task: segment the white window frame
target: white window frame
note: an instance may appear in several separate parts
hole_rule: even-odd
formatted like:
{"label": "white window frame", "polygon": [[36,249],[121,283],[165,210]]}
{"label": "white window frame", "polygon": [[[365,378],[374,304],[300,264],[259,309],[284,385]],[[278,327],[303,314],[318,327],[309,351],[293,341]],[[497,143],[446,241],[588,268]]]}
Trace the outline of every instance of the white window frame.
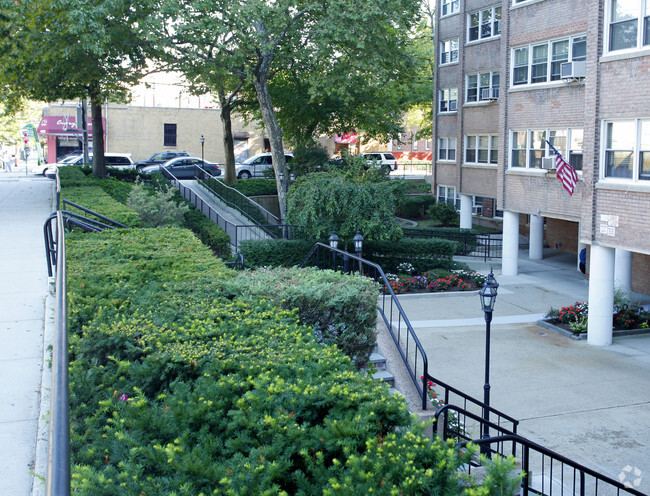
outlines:
{"label": "white window frame", "polygon": [[442,202],[453,205],[456,210],[460,210],[460,195],[456,191],[456,186],[438,185],[436,191],[436,202]]}
{"label": "white window frame", "polygon": [[[512,47],[511,56],[510,88],[518,88],[532,86],[547,83],[561,82],[559,67],[564,62],[586,60],[586,54],[583,50],[586,46],[586,34],[582,33],[574,36],[543,41],[527,45]],[[554,56],[554,48],[564,42],[568,42],[568,52],[566,57]],[[533,82],[533,73],[535,69],[539,73],[534,77],[538,80]],[[523,80],[523,69],[525,69],[525,82],[515,82]],[[542,53],[546,53],[544,59],[540,58]],[[534,59],[537,55],[539,60]],[[518,71],[520,75],[516,77]]]}
{"label": "white window frame", "polygon": [[446,17],[458,13],[460,10],[460,0],[441,0],[441,13],[440,17]]}
{"label": "white window frame", "polygon": [[430,141],[427,137],[425,140],[425,150],[429,150],[430,148]]}
{"label": "white window frame", "polygon": [[[541,147],[533,147],[533,136],[537,133],[543,133],[543,139],[548,139],[556,148],[570,165],[578,167],[576,170],[581,175],[582,165],[581,159],[579,166],[576,160],[571,161],[578,156],[582,157],[584,144],[575,138],[584,139],[584,128],[557,128],[514,130],[510,130],[509,135],[508,168],[514,170],[541,170],[542,158],[554,157],[554,153],[545,141],[538,140],[538,144],[544,145]],[[524,166],[514,165],[513,154],[515,150],[513,147],[515,133],[525,133],[526,144],[524,148],[516,149],[525,152]],[[565,143],[561,144],[554,139],[555,134],[559,132],[563,133],[566,138]],[[532,161],[532,155],[536,152],[538,156],[535,160],[540,166],[531,166]]]}
{"label": "white window frame", "polygon": [[[616,0],[605,0],[605,7],[604,38],[603,49],[605,54],[614,54],[632,52],[644,49],[650,49],[650,0],[641,0],[635,17],[633,12],[629,13],[633,16],[625,19],[614,19],[613,12]],[[636,24],[636,43],[630,46],[626,46],[617,48],[612,48],[612,44],[613,40],[612,31],[615,25],[621,25],[625,23]]]}
{"label": "white window frame", "polygon": [[[464,139],[463,158],[463,164],[468,165],[493,166],[498,165],[498,135],[490,134],[483,135],[465,135]],[[474,152],[474,160],[472,161],[468,160],[468,151]],[[486,161],[481,161],[480,159],[481,151],[486,152]],[[474,145],[471,150],[469,146],[473,141]],[[482,146],[484,144],[487,146]]]}
{"label": "white window frame", "polygon": [[459,53],[459,37],[442,40],[440,43],[440,61],[439,66],[451,65],[458,63]]}
{"label": "white window frame", "polygon": [[[438,142],[437,161],[446,162],[456,162],[457,158],[457,138],[453,137],[439,137]],[[450,152],[453,152],[453,158],[450,158]]]}
{"label": "white window frame", "polygon": [[[489,40],[500,37],[501,33],[502,13],[502,8],[499,4],[470,12],[467,16],[467,28],[466,37],[467,43],[476,43]],[[484,27],[489,25],[489,35],[484,35]],[[475,38],[473,40],[471,37],[473,29],[476,29],[477,33]],[[473,19],[476,16],[477,17],[478,25],[474,26],[472,25]],[[486,18],[489,11],[489,20],[486,22]]]}
{"label": "white window frame", "polygon": [[458,108],[458,88],[443,88],[439,90],[438,111],[439,114],[445,114],[456,113]]}
{"label": "white window frame", "polygon": [[[614,120],[602,120],[602,131],[600,179],[607,182],[617,182],[634,183],[646,185],[650,185],[650,167],[643,175],[647,176],[642,178],[642,168],[643,158],[642,154],[646,154],[650,155],[650,119],[614,119]],[[610,154],[617,152],[630,152],[631,168],[631,177],[623,177],[614,175],[609,173],[609,168]],[[610,140],[610,126],[618,124],[626,124],[632,127],[634,131],[623,133],[629,137],[629,142],[625,143],[626,147],[616,146],[609,146]]]}
{"label": "white window frame", "polygon": [[[487,101],[494,99],[498,99],[499,95],[500,77],[500,71],[485,71],[487,72],[475,73],[466,75],[465,94],[465,103],[475,103]],[[483,98],[483,90],[487,88],[490,98]],[[471,91],[476,89],[476,96],[470,96]],[[476,84],[472,83],[472,79],[476,78]],[[487,86],[485,83],[486,76],[488,81]]]}

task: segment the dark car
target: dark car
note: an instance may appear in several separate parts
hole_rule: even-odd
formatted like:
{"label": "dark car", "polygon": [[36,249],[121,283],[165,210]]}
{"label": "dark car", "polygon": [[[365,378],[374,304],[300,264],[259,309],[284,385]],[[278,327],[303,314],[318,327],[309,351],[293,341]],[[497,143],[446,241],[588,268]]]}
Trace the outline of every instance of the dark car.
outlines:
{"label": "dark car", "polygon": [[213,176],[221,176],[221,170],[219,165],[211,162],[203,161],[199,158],[193,157],[177,157],[162,164],[146,166],[140,169],[140,173],[150,174],[155,172],[159,172],[163,168],[170,172],[176,179],[195,179],[195,167],[199,167]]}
{"label": "dark car", "polygon": [[146,160],[138,161],[135,163],[136,169],[140,169],[147,166],[153,165],[162,164],[174,158],[179,157],[188,157],[189,153],[185,151],[167,151],[163,152],[159,152],[154,154]]}

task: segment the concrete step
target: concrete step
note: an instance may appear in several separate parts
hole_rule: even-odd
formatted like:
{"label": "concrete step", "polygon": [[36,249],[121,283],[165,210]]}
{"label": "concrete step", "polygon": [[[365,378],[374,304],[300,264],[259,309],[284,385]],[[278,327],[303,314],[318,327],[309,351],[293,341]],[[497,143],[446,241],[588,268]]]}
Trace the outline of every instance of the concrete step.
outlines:
{"label": "concrete step", "polygon": [[384,356],[376,352],[375,352],[370,355],[369,360],[369,366],[374,365],[374,366],[377,371],[382,370],[386,370],[386,360]]}
{"label": "concrete step", "polygon": [[391,373],[386,370],[382,370],[374,373],[373,376],[374,379],[386,382],[393,387],[394,383],[394,377]]}

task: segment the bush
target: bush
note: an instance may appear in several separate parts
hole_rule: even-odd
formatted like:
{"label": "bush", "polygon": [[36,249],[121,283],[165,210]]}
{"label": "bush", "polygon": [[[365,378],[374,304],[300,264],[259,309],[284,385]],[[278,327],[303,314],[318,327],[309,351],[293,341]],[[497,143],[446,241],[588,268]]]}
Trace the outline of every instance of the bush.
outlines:
{"label": "bush", "polygon": [[265,240],[244,240],[239,243],[240,252],[244,255],[245,263],[250,266],[255,267],[288,267],[300,265],[308,254],[315,242],[304,240],[267,239]]}
{"label": "bush", "polygon": [[462,452],[438,440],[424,438],[420,426],[413,426],[403,399],[389,395],[387,386],[353,370],[349,360],[333,347],[317,345],[310,329],[298,324],[296,312],[279,309],[260,298],[229,298],[222,285],[236,273],[224,268],[196,238],[182,228],[113,230],[91,236],[76,234],[67,239],[70,353],[72,492],[82,495],[134,494],[306,494],[364,494],[381,487],[393,493],[424,494],[460,494],[462,490],[458,468],[469,461],[472,449]]}
{"label": "bush", "polygon": [[428,214],[430,218],[439,221],[444,226],[448,226],[459,225],[460,217],[454,206],[445,202],[438,202],[428,208]]}
{"label": "bush", "polygon": [[215,223],[209,219],[198,210],[193,205],[189,204],[189,209],[185,212],[184,217],[187,227],[194,232],[203,243],[212,249],[217,256],[227,259],[231,257],[230,237],[226,232]]}
{"label": "bush", "polygon": [[289,170],[295,177],[304,176],[305,174],[318,171],[322,166],[328,162],[329,156],[326,149],[318,143],[310,142],[311,143],[298,145],[294,150],[294,159],[288,164]]}
{"label": "bush", "polygon": [[256,178],[250,178],[252,179],[238,181],[233,185],[229,185],[246,196],[277,195],[277,186],[275,180],[262,179]]}
{"label": "bush", "polygon": [[420,274],[428,270],[436,268],[444,268],[449,269],[454,266],[453,257],[457,248],[457,243],[448,240],[434,238],[432,239],[404,239],[394,242],[380,242],[374,241],[364,242],[363,257],[380,265],[385,272],[400,273],[399,264],[407,262],[413,266],[413,273]]}
{"label": "bush", "polygon": [[319,344],[335,345],[345,354],[350,357],[358,368],[366,364],[376,339],[376,308],[379,288],[371,279],[341,274],[337,272],[312,268],[274,268],[241,273],[226,286],[232,294],[259,299],[266,299],[288,310],[297,308],[300,322],[311,327]]}
{"label": "bush", "polygon": [[189,209],[188,205],[176,202],[177,188],[170,187],[160,190],[153,191],[146,189],[142,183],[137,181],[127,199],[127,205],[138,213],[140,217],[142,227],[177,226],[184,220],[184,216]]}
{"label": "bush", "polygon": [[79,184],[90,184],[90,186],[69,186],[62,189],[62,198],[89,209],[100,214],[130,227],[138,227],[140,223],[139,215],[132,209],[116,201],[106,193],[98,186],[92,186],[93,182],[85,180]]}
{"label": "bush", "polygon": [[409,195],[402,198],[396,212],[396,216],[408,219],[419,219],[427,215],[428,207],[435,204],[435,197],[432,195]]}

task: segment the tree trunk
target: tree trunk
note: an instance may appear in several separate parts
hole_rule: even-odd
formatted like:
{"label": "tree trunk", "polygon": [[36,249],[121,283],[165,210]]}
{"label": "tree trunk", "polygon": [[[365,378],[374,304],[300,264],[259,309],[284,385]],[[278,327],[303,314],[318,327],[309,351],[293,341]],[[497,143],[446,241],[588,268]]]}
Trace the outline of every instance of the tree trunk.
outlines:
{"label": "tree trunk", "polygon": [[281,218],[282,222],[286,219],[287,207],[286,194],[288,190],[289,182],[289,176],[284,153],[283,142],[283,133],[276,116],[273,106],[271,96],[269,90],[267,77],[262,76],[258,76],[253,82],[262,114],[262,119],[269,137],[273,165],[275,174]]}
{"label": "tree trunk", "polygon": [[102,121],[102,106],[100,96],[96,93],[90,93],[91,104],[93,143],[93,169],[92,173],[94,177],[102,178],[106,177],[107,173],[105,164],[104,153],[104,137]]}
{"label": "tree trunk", "polygon": [[234,149],[234,139],[232,131],[231,110],[231,106],[223,96],[219,95],[221,110],[220,115],[222,123],[224,148],[225,152],[225,161],[224,182],[227,184],[234,184],[236,181],[235,160]]}

